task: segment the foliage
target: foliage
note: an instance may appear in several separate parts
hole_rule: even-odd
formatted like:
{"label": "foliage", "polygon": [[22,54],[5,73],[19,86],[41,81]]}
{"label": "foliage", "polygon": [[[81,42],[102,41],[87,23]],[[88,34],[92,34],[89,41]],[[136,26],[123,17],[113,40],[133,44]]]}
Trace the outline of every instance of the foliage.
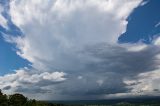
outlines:
{"label": "foliage", "polygon": [[0,106],[8,106],[8,102],[7,95],[2,93],[0,89]]}
{"label": "foliage", "polygon": [[0,106],[64,106],[66,105],[58,104],[48,103],[46,102],[38,101],[34,99],[32,100],[31,98],[30,100],[26,98],[26,97],[21,94],[16,93],[16,94],[11,95],[7,96],[7,95],[2,93],[0,89]]}
{"label": "foliage", "polygon": [[22,106],[23,105],[27,102],[27,98],[25,97],[21,94],[12,94],[14,95],[10,95],[9,98],[9,104],[13,106]]}

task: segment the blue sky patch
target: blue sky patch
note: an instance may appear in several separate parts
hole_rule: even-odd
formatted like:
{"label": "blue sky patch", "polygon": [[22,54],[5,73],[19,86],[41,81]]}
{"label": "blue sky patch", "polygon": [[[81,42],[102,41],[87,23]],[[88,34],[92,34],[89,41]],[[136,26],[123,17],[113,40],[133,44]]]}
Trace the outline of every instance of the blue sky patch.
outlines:
{"label": "blue sky patch", "polygon": [[160,1],[158,0],[150,0],[146,5],[138,7],[128,18],[128,23],[126,32],[119,37],[119,42],[122,43],[126,42],[127,43],[135,43],[140,41],[144,43],[150,44],[155,37],[160,36],[160,26],[156,26],[160,21],[160,11],[159,13],[160,7]]}

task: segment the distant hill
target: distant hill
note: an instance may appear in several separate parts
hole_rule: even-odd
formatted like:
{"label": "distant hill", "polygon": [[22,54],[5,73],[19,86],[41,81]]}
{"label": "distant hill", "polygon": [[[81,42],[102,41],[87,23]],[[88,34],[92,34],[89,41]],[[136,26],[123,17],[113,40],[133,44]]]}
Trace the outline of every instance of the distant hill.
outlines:
{"label": "distant hill", "polygon": [[84,104],[89,105],[95,105],[93,104],[102,105],[114,105],[119,103],[123,103],[138,104],[136,105],[141,104],[151,104],[149,105],[154,104],[159,104],[158,106],[160,106],[160,101],[160,97],[155,96],[157,97],[152,96],[154,97],[147,97],[143,96],[145,97],[130,98],[115,99],[101,100],[70,100],[66,101],[68,100],[62,101],[53,101],[55,100],[51,101],[49,101],[47,102],[54,103],[66,104],[70,104],[73,105],[71,104],[77,105],[75,104],[80,105]]}

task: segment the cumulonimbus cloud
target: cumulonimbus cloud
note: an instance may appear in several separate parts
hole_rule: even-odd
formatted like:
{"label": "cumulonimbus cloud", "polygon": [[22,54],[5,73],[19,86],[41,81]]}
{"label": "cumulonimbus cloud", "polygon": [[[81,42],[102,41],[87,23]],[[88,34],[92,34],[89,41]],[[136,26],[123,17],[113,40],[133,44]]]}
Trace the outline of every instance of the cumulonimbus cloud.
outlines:
{"label": "cumulonimbus cloud", "polygon": [[[3,87],[6,91],[10,89],[11,91],[22,92],[30,95],[34,92],[41,91],[41,93],[45,93],[50,92],[50,94],[46,94],[46,99],[51,97],[55,99],[60,98],[65,98],[66,96],[74,98],[83,98],[87,99],[91,97],[98,98],[104,98],[106,94],[126,93],[131,91],[131,88],[127,86],[126,80],[132,80],[141,73],[156,70],[158,67],[157,56],[160,52],[156,42],[152,46],[140,43],[134,44],[118,44],[118,37],[126,31],[127,23],[127,18],[133,11],[137,7],[142,3],[142,0],[121,0],[123,1],[115,0],[48,0],[46,1],[42,0],[15,0],[10,3],[10,8],[9,13],[14,24],[21,29],[23,35],[15,37],[7,35],[4,36],[6,41],[16,44],[18,55],[32,63],[31,71],[23,70],[24,74],[18,77],[24,76],[31,75],[31,78],[25,76],[25,81],[19,81],[17,77],[14,81],[20,85],[11,86],[7,85]],[[13,77],[18,74],[19,70],[15,72],[17,73],[9,75]],[[25,86],[20,86],[25,83],[25,82],[29,84]],[[9,79],[5,84],[12,82]],[[47,76],[51,79],[43,79]],[[29,85],[35,86],[31,89]],[[38,78],[39,82],[34,83]],[[34,75],[34,80],[30,81]],[[58,69],[61,72],[57,72]],[[5,78],[6,76],[0,77]]]}
{"label": "cumulonimbus cloud", "polygon": [[103,0],[99,1],[95,0],[86,0],[88,1],[80,0],[57,0],[45,2],[40,0],[36,1],[31,0],[29,1],[21,1],[17,0],[10,3],[10,12],[12,21],[16,25],[21,29],[25,36],[15,38],[13,42],[17,44],[18,51],[17,52],[21,57],[26,59],[32,63],[34,68],[41,68],[38,70],[45,69],[50,67],[52,68],[47,70],[52,70],[55,68],[62,70],[69,70],[75,67],[80,67],[80,61],[87,61],[88,58],[83,55],[83,53],[79,53],[87,46],[98,45],[103,43],[107,44],[109,43],[113,44],[117,42],[118,38],[121,34],[125,32],[127,23],[126,19],[133,10],[135,8],[141,3],[141,0],[130,1],[126,1],[122,2],[116,0],[114,1],[110,1]]}

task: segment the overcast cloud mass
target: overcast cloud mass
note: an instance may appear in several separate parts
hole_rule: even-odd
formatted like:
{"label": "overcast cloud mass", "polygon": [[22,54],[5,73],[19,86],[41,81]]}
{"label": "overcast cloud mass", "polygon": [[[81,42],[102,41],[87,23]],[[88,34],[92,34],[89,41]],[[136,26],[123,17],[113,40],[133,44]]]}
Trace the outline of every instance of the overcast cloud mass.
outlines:
{"label": "overcast cloud mass", "polygon": [[[126,30],[128,22],[127,19],[132,12],[139,6],[143,6],[147,3],[142,0],[12,0],[9,4],[10,8],[8,11],[12,22],[20,29],[23,34],[18,36],[14,36],[5,34],[3,36],[5,41],[15,45],[17,55],[29,61],[31,67],[23,67],[20,69],[15,69],[15,73],[9,73],[0,77],[0,89],[3,89],[7,93],[19,92],[33,98],[42,99],[98,99],[122,97],[128,96],[149,95],[160,95],[160,86],[158,85],[160,80],[160,60],[159,62],[160,54],[160,40],[158,37],[153,40],[151,44],[145,44],[140,41],[136,43],[124,43],[122,44],[118,43],[118,39]],[[0,16],[0,25],[7,29],[7,19],[1,15]],[[3,6],[0,5],[0,13],[3,11]]]}

